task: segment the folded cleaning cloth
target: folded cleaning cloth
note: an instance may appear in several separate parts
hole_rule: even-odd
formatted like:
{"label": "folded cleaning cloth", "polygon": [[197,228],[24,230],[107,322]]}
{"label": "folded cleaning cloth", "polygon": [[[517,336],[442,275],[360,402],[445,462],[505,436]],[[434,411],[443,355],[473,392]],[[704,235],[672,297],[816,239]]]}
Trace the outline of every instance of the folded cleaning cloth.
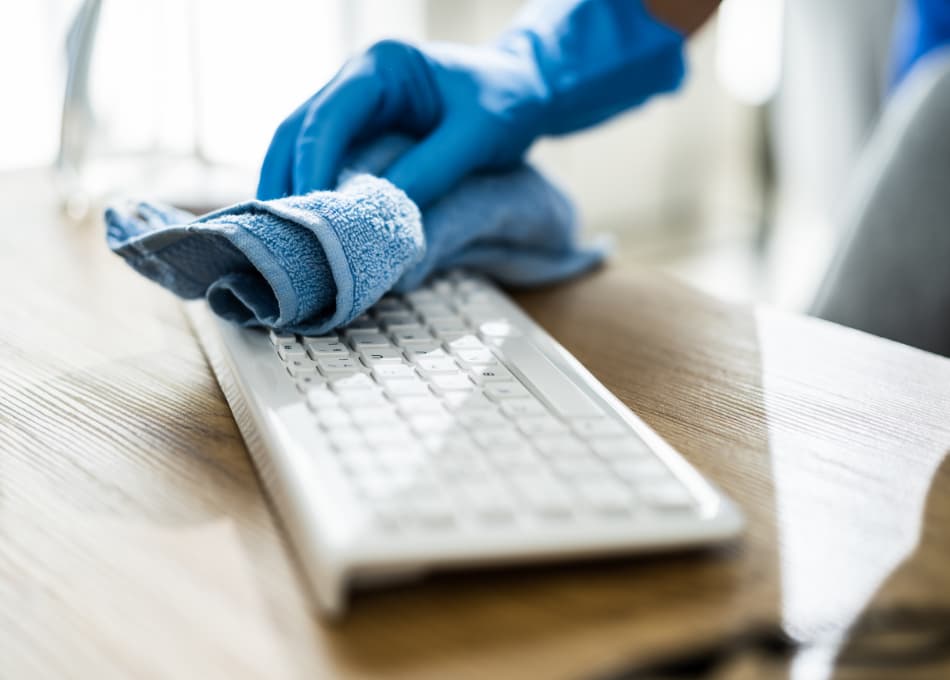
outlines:
{"label": "folded cleaning cloth", "polygon": [[138,272],[186,299],[206,297],[215,314],[242,325],[272,328],[309,335],[323,334],[356,318],[388,291],[407,292],[436,272],[457,267],[479,272],[505,284],[523,286],[547,283],[581,273],[602,261],[604,246],[583,247],[578,243],[576,215],[567,197],[527,164],[499,174],[471,176],[420,215],[418,208],[401,190],[379,177],[411,142],[403,137],[385,137],[351,156],[337,189],[267,201],[248,201],[197,218],[189,213],[155,203],[134,203],[106,210],[107,244]]}

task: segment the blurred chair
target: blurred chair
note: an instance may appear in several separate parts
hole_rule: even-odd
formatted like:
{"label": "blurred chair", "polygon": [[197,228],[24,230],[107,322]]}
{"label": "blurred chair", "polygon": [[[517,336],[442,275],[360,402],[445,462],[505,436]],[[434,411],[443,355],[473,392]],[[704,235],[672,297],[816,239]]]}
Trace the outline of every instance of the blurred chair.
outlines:
{"label": "blurred chair", "polygon": [[890,99],[857,166],[856,174],[846,194],[842,222],[842,240],[811,309],[816,316],[950,357],[950,48],[943,48],[921,61]]}

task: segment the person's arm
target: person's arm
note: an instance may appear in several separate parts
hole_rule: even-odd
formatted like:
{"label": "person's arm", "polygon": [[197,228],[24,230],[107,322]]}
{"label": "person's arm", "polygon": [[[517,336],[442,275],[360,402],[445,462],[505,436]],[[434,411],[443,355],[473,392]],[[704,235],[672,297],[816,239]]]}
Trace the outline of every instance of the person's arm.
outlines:
{"label": "person's arm", "polygon": [[721,0],[645,0],[645,5],[648,11],[660,21],[676,29],[685,35],[691,35],[703,25],[718,8]]}
{"label": "person's arm", "polygon": [[334,187],[348,149],[386,132],[399,131],[419,140],[387,169],[384,175],[424,208],[471,172],[501,168],[518,162],[537,137],[570,133],[601,122],[660,93],[677,89],[685,71],[682,41],[717,5],[711,0],[533,0],[494,44],[479,47],[445,44],[417,46],[398,41],[382,41],[346,64],[333,80],[295,111],[277,130],[263,165],[257,196],[264,199]]}

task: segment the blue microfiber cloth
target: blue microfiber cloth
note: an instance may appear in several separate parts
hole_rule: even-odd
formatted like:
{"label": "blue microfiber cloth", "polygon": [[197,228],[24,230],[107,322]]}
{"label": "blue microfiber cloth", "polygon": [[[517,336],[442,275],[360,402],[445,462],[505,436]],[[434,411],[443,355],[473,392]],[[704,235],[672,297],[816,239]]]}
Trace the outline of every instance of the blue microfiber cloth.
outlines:
{"label": "blue microfiber cloth", "polygon": [[351,321],[389,291],[411,291],[433,273],[457,267],[479,272],[502,283],[523,286],[552,282],[586,271],[603,260],[604,248],[579,246],[574,209],[565,195],[527,164],[498,174],[471,176],[420,215],[418,208],[403,192],[379,176],[412,142],[404,137],[389,136],[351,155],[337,189],[267,201],[248,201],[197,218],[186,212],[154,203],[136,203],[106,210],[107,245],[140,273],[186,299],[205,297],[219,316],[245,326],[274,328],[309,335],[321,334]]}

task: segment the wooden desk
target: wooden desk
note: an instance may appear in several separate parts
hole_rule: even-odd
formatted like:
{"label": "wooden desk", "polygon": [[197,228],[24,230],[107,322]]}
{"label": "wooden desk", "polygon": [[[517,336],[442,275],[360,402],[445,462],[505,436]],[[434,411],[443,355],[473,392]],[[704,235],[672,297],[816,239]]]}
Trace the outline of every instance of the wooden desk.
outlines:
{"label": "wooden desk", "polygon": [[227,407],[176,302],[106,252],[99,224],[71,228],[59,223],[48,188],[36,177],[13,176],[0,183],[0,678],[583,678],[699,648],[763,626],[782,626],[806,645],[788,659],[737,645],[715,677],[789,677],[790,662],[805,670],[795,678],[828,677],[820,669],[835,662],[835,677],[950,678],[946,648],[902,669],[862,665],[887,646],[879,633],[912,624],[947,634],[950,579],[950,361],[818,321],[720,303],[655,274],[610,269],[570,285],[518,296],[527,309],[640,415],[741,504],[751,524],[743,543],[713,552],[593,564],[439,577],[423,584],[358,596],[350,616],[332,628],[316,623]]}

